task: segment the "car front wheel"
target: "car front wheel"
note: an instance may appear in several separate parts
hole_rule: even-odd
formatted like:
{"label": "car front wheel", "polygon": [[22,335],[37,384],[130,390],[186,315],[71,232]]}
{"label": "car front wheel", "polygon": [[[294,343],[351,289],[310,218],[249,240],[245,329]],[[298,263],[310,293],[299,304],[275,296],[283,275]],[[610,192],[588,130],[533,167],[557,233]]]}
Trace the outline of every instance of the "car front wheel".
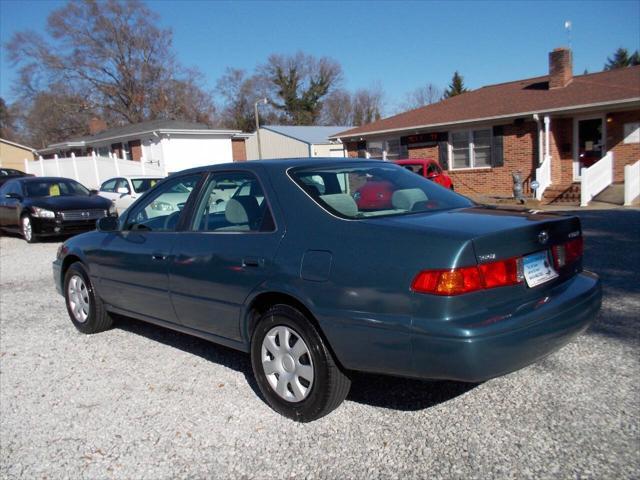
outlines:
{"label": "car front wheel", "polygon": [[94,290],[85,267],[79,261],[70,266],[65,275],[64,288],[65,299],[68,313],[73,324],[80,332],[87,334],[97,333],[109,329],[112,325],[112,319],[106,310],[101,300]]}
{"label": "car front wheel", "polygon": [[30,216],[24,215],[21,219],[21,229],[23,238],[29,243],[34,243],[37,241],[37,237],[33,231],[33,227]]}
{"label": "car front wheel", "polygon": [[309,422],[328,414],[342,403],[349,391],[351,381],[338,366],[318,330],[299,310],[287,305],[276,305],[263,314],[257,325],[252,338],[251,353],[252,367],[258,385],[268,404],[280,414],[299,422]]}

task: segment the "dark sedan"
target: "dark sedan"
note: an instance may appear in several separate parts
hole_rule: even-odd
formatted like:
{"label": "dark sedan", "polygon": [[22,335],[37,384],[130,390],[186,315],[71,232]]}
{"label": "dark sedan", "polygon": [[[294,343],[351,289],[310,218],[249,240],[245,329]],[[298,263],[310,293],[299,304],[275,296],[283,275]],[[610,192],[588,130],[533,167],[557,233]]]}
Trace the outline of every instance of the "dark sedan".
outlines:
{"label": "dark sedan", "polygon": [[34,176],[31,174],[27,174],[19,170],[10,168],[0,168],[0,187],[9,180],[14,178],[28,176]]}
{"label": "dark sedan", "polygon": [[94,229],[97,219],[110,215],[115,215],[115,208],[109,200],[93,194],[85,187],[76,181],[67,178],[49,177],[18,177],[8,181],[0,187],[0,229],[22,234],[26,241],[32,243],[41,237],[74,234]]}
{"label": "dark sedan", "polygon": [[[98,221],[98,230],[69,239],[60,248],[52,269],[57,288],[64,297],[71,321],[80,332],[93,333],[110,328],[114,312],[187,333],[249,353],[258,386],[272,409],[298,421],[310,421],[325,415],[341,403],[350,389],[349,371],[364,371],[427,379],[450,379],[475,382],[512,372],[554,352],[588,327],[602,303],[599,277],[582,269],[582,233],[578,217],[483,207],[395,164],[362,160],[302,159],[252,162],[198,168],[172,175],[133,204],[121,219],[107,218]],[[392,188],[389,205],[360,210],[352,195],[368,181],[386,181]]]}

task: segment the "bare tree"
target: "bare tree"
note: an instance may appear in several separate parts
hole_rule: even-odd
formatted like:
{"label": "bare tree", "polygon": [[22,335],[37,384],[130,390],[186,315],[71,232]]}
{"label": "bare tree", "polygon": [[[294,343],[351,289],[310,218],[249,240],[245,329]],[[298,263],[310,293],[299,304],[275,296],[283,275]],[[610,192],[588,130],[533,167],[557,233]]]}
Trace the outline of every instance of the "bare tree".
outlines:
{"label": "bare tree", "polygon": [[24,135],[30,145],[36,148],[42,148],[48,145],[70,137],[81,136],[88,134],[88,122],[93,115],[92,111],[86,108],[85,99],[65,90],[64,86],[55,85],[50,91],[38,93],[24,108],[24,115],[22,119]]}
{"label": "bare tree", "polygon": [[[249,76],[244,70],[231,68],[227,68],[224,75],[217,82],[216,91],[222,99],[222,108],[220,114],[220,124],[227,128],[239,129],[246,132],[255,131],[255,123],[254,104],[257,100],[268,96],[268,88],[263,77],[255,75]],[[259,111],[261,123],[274,121],[276,116],[272,108],[262,106]]]}
{"label": "bare tree", "polygon": [[401,106],[401,110],[405,111],[414,109],[438,102],[443,99],[443,90],[432,83],[427,83],[426,85],[419,87],[412,91],[406,94],[405,101]]}
{"label": "bare tree", "polygon": [[347,126],[352,125],[353,117],[353,108],[351,95],[347,90],[339,89],[328,94],[323,103],[322,119],[322,123],[326,125],[338,125]]}
{"label": "bare tree", "polygon": [[0,97],[0,137],[11,141],[15,139],[15,124],[16,120],[11,109],[10,108],[2,97]]}
{"label": "bare tree", "polygon": [[352,104],[353,112],[352,124],[358,126],[364,125],[380,119],[382,114],[384,94],[380,86],[367,89],[363,89],[357,90],[353,96]]}
{"label": "bare tree", "polygon": [[340,83],[342,76],[342,70],[340,65],[335,61],[325,57],[318,59],[300,52],[291,56],[271,54],[266,64],[260,68],[260,75],[269,81],[271,93],[270,97],[272,106],[285,114],[281,120],[296,125],[313,125],[319,122],[322,109],[322,100]]}
{"label": "bare tree", "polygon": [[10,59],[20,67],[19,92],[24,100],[38,93],[45,93],[54,85],[64,84],[67,90],[72,91],[71,98],[82,98],[83,107],[106,116],[109,123],[134,123],[150,119],[176,116],[181,119],[193,119],[208,120],[212,112],[212,101],[201,88],[192,73],[182,71],[175,61],[172,51],[172,32],[157,27],[157,15],[138,0],[85,0],[81,2],[73,1],[49,15],[47,28],[50,37],[46,39],[32,31],[18,32],[8,44]]}

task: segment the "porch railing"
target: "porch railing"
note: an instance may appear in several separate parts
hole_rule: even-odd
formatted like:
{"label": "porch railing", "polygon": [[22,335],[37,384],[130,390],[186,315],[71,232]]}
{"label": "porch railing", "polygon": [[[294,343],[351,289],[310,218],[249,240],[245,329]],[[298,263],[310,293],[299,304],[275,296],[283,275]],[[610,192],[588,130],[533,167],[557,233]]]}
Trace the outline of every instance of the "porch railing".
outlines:
{"label": "porch railing", "polygon": [[613,152],[608,152],[604,157],[589,167],[581,170],[581,207],[585,207],[596,195],[613,183]]}
{"label": "porch railing", "polygon": [[625,166],[624,171],[624,206],[630,206],[634,200],[640,196],[640,159],[634,164]]}
{"label": "porch railing", "polygon": [[541,200],[543,196],[544,192],[552,183],[551,178],[551,155],[545,155],[543,162],[536,170],[536,174],[535,178],[539,185],[535,192],[537,200]]}

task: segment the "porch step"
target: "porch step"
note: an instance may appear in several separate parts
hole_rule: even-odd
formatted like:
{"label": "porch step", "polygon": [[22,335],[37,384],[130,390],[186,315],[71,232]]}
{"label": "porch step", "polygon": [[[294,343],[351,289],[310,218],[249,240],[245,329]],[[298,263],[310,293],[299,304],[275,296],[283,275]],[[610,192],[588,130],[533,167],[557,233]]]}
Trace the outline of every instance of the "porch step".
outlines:
{"label": "porch step", "polygon": [[542,200],[542,203],[546,204],[557,203],[571,203],[580,204],[581,186],[579,182],[575,182],[567,185],[553,185],[545,190]]}
{"label": "porch step", "polygon": [[593,201],[618,205],[624,205],[624,184],[622,183],[620,184],[613,184],[609,186],[604,190],[593,198]]}

